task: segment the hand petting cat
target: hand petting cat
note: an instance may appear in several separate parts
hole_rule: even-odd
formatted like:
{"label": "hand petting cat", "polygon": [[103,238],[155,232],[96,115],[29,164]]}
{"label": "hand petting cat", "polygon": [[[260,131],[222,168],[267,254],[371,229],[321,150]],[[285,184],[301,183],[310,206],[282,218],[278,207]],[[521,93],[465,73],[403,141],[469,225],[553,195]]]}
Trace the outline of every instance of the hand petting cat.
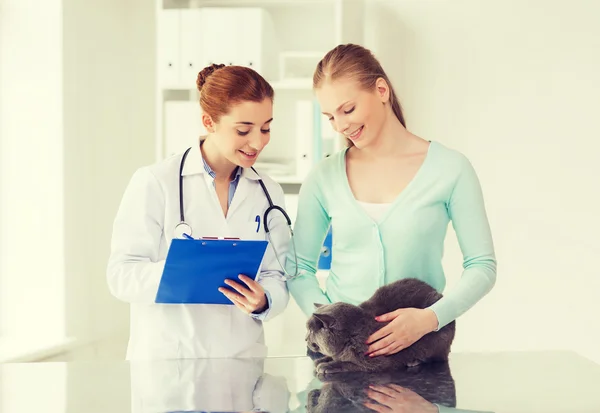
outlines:
{"label": "hand petting cat", "polygon": [[374,357],[384,355],[392,355],[412,345],[422,337],[427,334],[436,330],[438,326],[438,322],[436,314],[431,309],[407,308],[401,308],[392,312],[376,317],[376,320],[380,322],[390,322],[386,326],[381,328],[370,336],[367,341],[369,345],[367,353],[370,357]]}
{"label": "hand petting cat", "polygon": [[234,305],[247,314],[254,313],[260,313],[266,310],[268,302],[264,289],[260,284],[249,277],[244,275],[239,275],[239,278],[246,286],[231,280],[226,280],[225,283],[239,293],[238,294],[225,288],[219,288],[219,291],[225,295]]}

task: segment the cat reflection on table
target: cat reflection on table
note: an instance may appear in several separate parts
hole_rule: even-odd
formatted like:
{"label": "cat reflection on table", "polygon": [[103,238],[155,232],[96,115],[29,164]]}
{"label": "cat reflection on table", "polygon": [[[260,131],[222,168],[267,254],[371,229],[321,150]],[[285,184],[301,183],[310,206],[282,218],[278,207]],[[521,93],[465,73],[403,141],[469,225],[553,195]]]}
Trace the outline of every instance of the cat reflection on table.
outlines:
{"label": "cat reflection on table", "polygon": [[346,413],[389,412],[399,413],[408,412],[415,413],[438,412],[440,407],[447,407],[452,408],[456,406],[456,395],[455,384],[451,374],[448,362],[433,362],[406,369],[384,373],[346,373],[333,376],[330,380],[324,381],[320,388],[311,390],[308,394],[306,406],[306,413],[325,413],[342,412]]}
{"label": "cat reflection on table", "polygon": [[374,293],[372,297],[358,306],[341,302],[324,305],[315,304],[316,310],[307,322],[307,334],[306,339],[310,355],[315,364],[317,376],[320,380],[330,375],[349,372],[378,372],[398,370],[438,361],[447,361],[455,333],[455,320],[437,331],[427,334],[409,347],[391,355],[369,358],[366,353],[368,348],[367,338],[386,324],[376,321],[374,317],[403,308],[426,308],[441,299],[443,295],[423,281],[413,278],[408,278],[397,281],[381,287]]}

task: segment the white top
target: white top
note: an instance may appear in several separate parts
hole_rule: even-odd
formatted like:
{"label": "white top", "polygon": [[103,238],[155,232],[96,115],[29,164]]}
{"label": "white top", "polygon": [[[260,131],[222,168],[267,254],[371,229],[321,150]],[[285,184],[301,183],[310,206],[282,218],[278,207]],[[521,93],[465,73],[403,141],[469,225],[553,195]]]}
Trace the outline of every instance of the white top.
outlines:
{"label": "white top", "polygon": [[390,207],[391,203],[372,203],[357,201],[358,203],[365,211],[375,222],[379,222],[382,217],[389,207]]}

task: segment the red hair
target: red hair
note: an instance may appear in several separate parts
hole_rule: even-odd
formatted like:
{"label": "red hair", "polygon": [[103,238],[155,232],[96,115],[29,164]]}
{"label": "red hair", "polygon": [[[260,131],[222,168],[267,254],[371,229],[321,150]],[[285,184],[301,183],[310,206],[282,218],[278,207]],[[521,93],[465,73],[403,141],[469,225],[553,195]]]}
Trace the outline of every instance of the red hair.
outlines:
{"label": "red hair", "polygon": [[260,102],[268,98],[273,102],[274,94],[273,89],[267,81],[253,69],[242,66],[227,66],[223,64],[212,64],[199,72],[196,83],[198,91],[200,92],[200,105],[204,113],[210,116],[214,122],[218,122],[221,117],[229,113],[231,106],[245,101]]}

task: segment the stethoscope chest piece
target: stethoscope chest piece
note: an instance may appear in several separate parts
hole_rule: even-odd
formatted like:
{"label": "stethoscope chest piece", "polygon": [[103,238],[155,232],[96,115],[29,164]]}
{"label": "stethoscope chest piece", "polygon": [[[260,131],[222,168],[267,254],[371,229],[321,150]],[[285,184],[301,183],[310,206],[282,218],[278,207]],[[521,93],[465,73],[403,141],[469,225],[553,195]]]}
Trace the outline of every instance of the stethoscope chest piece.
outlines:
{"label": "stethoscope chest piece", "polygon": [[187,234],[188,236],[192,236],[192,229],[190,225],[185,222],[182,221],[175,226],[174,233],[174,238],[180,238],[178,239],[184,238],[184,234]]}

